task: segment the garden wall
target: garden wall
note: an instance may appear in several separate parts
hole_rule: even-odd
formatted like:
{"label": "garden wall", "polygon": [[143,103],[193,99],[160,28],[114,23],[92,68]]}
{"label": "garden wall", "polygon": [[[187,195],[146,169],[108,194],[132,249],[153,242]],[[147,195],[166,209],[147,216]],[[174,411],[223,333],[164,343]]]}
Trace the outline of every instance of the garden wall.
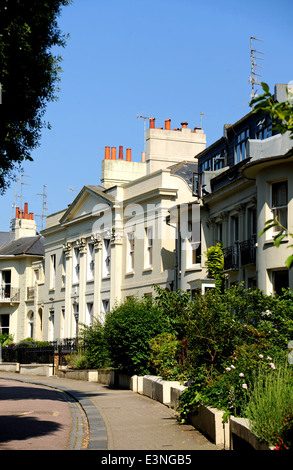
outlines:
{"label": "garden wall", "polygon": [[[165,381],[161,377],[149,375],[143,376],[139,376],[135,375],[130,377],[111,369],[87,370],[79,370],[69,369],[61,367],[55,370],[56,375],[61,378],[90,381],[104,384],[108,386],[113,387],[128,389],[158,401],[174,409],[178,408],[180,395],[187,388],[176,381]],[[220,448],[227,450],[270,450],[271,448],[258,442],[257,438],[249,431],[248,421],[242,418],[236,418],[232,416],[226,423],[223,423],[223,411],[214,408],[201,406],[196,413],[191,415],[189,418],[192,425],[211,440]],[[14,363],[0,363],[0,371],[14,372],[22,374],[35,375],[44,375],[46,376],[53,375],[53,365],[35,364],[25,365]]]}

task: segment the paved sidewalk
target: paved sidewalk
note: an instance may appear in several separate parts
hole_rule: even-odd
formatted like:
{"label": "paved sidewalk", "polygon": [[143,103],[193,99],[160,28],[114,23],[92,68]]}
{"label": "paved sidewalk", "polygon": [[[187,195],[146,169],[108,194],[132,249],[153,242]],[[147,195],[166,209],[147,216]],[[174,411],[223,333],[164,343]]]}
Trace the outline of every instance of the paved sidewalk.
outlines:
{"label": "paved sidewalk", "polygon": [[[11,384],[10,393],[13,395],[20,382],[27,387],[42,385],[41,389],[42,393],[55,393],[54,404],[49,406],[51,413],[55,410],[60,413],[54,417],[63,420],[58,430],[52,428],[48,430],[46,438],[52,439],[59,433],[63,432],[62,447],[67,434],[67,449],[84,448],[85,439],[88,450],[162,450],[166,451],[203,450],[218,450],[217,446],[212,443],[192,426],[178,424],[174,411],[166,406],[147,397],[135,393],[130,390],[113,389],[98,383],[51,377],[31,376],[0,372],[0,419],[6,418],[2,414],[6,405],[1,400],[1,391],[3,383],[7,388],[7,382]],[[77,402],[82,407],[87,418],[89,432],[87,436],[82,416],[74,406],[78,406]],[[68,415],[71,411],[73,425],[69,430],[69,420]],[[45,396],[36,398],[36,402],[45,401]],[[36,435],[34,440],[36,447],[38,440],[43,437]],[[62,400],[60,398],[61,392],[65,392]],[[62,403],[62,414],[59,408]],[[63,406],[67,405],[67,412]],[[67,402],[63,400],[65,395]]]}

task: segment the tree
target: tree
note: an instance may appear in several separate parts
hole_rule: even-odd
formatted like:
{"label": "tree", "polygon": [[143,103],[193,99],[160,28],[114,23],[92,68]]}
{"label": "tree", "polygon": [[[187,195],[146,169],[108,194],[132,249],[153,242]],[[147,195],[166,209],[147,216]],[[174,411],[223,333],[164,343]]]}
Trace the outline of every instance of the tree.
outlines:
{"label": "tree", "polygon": [[62,6],[69,4],[72,0],[49,0],[41,2],[37,0],[2,0],[0,7],[0,71],[1,93],[0,138],[0,193],[4,193],[8,186],[10,178],[14,176],[16,169],[21,169],[21,163],[26,160],[32,160],[31,153],[39,144],[42,128],[51,127],[42,120],[47,103],[56,99],[56,84],[59,79],[61,57],[53,55],[51,49],[55,46],[65,46],[66,42],[65,36],[61,34],[57,24],[57,18],[60,14]]}

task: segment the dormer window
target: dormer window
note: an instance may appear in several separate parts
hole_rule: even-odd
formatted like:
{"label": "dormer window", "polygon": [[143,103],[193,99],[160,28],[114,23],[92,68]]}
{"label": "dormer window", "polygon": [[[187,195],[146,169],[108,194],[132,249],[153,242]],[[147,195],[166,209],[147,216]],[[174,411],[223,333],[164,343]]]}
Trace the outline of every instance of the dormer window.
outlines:
{"label": "dormer window", "polygon": [[236,136],[235,153],[235,162],[236,164],[246,159],[246,143],[249,137],[249,130],[247,127],[247,129],[243,131]]}

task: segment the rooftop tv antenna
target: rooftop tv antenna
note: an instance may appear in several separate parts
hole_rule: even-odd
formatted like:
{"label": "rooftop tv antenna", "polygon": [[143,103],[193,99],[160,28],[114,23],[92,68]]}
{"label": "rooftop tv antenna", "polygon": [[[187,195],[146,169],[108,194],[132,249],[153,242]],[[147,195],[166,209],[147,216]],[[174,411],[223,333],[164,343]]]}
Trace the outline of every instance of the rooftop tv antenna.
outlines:
{"label": "rooftop tv antenna", "polygon": [[14,195],[14,197],[12,206],[12,210],[10,222],[10,226],[12,229],[12,223],[14,216],[14,212],[16,205],[16,200],[19,196],[17,194],[17,187],[19,179],[18,177],[16,180]]}
{"label": "rooftop tv antenna", "polygon": [[250,37],[251,61],[251,75],[249,78],[249,83],[251,84],[252,90],[251,95],[251,99],[257,97],[257,93],[255,89],[255,85],[260,85],[260,81],[256,78],[261,76],[261,75],[255,72],[255,67],[263,68],[263,67],[257,64],[255,60],[265,60],[261,57],[256,57],[255,54],[264,54],[264,53],[254,48],[254,44],[253,41],[259,41],[263,42],[262,40],[255,37]]}
{"label": "rooftop tv antenna", "polygon": [[146,151],[146,121],[150,119],[151,118],[138,114],[137,115],[137,119],[143,119],[144,121],[144,151]]}
{"label": "rooftop tv antenna", "polygon": [[21,178],[21,186],[20,201],[20,206],[21,210],[23,206],[22,207],[23,191],[23,186],[25,185],[29,185],[29,184],[24,182],[23,178],[26,177],[30,177],[27,175],[23,175],[22,173]]}
{"label": "rooftop tv antenna", "polygon": [[41,217],[41,230],[43,230],[44,226],[44,219],[46,218],[47,214],[47,202],[46,185],[43,185],[43,193],[36,195],[42,196],[42,211],[41,215],[36,215],[36,217]]}
{"label": "rooftop tv antenna", "polygon": [[202,112],[200,112],[200,127],[202,130],[202,120],[203,116],[208,116],[208,115]]}
{"label": "rooftop tv antenna", "polygon": [[74,192],[75,192],[79,191],[71,187],[69,189],[72,193],[72,201],[73,203],[74,196]]}

